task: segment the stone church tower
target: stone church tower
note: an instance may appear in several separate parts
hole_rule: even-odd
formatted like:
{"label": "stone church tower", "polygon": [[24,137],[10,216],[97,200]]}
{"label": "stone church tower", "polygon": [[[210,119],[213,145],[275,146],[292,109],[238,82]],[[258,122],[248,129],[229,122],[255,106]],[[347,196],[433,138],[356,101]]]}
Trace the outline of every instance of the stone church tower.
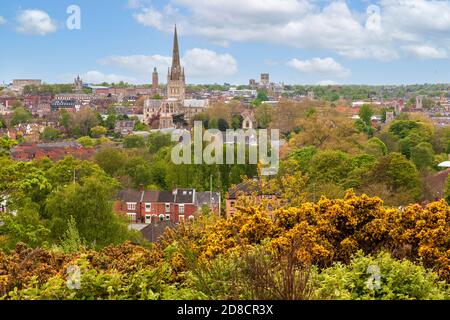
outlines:
{"label": "stone church tower", "polygon": [[82,93],[83,89],[83,83],[79,75],[78,75],[76,79],[75,77],[74,84],[74,89],[76,93]]}
{"label": "stone church tower", "polygon": [[159,78],[157,70],[157,69],[155,66],[152,76],[152,89],[157,90],[159,86],[159,82],[158,78]]}
{"label": "stone church tower", "polygon": [[178,40],[177,29],[175,25],[174,40],[173,47],[172,64],[168,71],[167,96],[169,99],[172,98],[182,101],[184,101],[185,97],[185,79],[184,68],[181,67]]}

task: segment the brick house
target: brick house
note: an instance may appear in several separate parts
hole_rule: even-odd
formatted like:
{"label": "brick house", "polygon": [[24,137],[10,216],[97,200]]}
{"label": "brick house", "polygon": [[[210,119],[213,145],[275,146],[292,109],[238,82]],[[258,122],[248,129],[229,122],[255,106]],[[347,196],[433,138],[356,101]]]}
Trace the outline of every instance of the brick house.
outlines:
{"label": "brick house", "polygon": [[96,150],[95,148],[86,148],[77,142],[70,141],[68,142],[57,142],[37,144],[35,143],[26,143],[13,147],[11,150],[12,159],[20,161],[29,161],[46,157],[54,161],[62,160],[67,156],[72,156],[75,158],[84,160],[91,159]]}
{"label": "brick house", "polygon": [[134,129],[135,123],[135,121],[133,120],[119,120],[121,121],[117,121],[115,125],[114,131],[116,134],[120,134],[124,136],[132,134]]}
{"label": "brick house", "polygon": [[[278,197],[276,194],[264,194],[258,186],[244,183],[241,183],[231,188],[230,188],[226,196],[226,216],[229,217],[235,214],[237,209],[236,208],[237,199],[241,196],[249,196],[254,194],[257,202],[263,199],[267,199],[277,201]],[[266,208],[268,211],[272,211],[270,205]]]}
{"label": "brick house", "polygon": [[[204,204],[209,206],[213,212],[219,213],[220,203],[220,193],[211,193],[198,192],[194,189],[176,189],[171,192],[170,191],[140,190],[126,189],[120,191],[117,196],[114,208],[116,212],[127,215],[131,223],[142,223],[149,224],[153,222],[164,221],[168,221],[176,223],[190,219],[194,219]],[[204,202],[205,198],[213,199],[208,202]]]}

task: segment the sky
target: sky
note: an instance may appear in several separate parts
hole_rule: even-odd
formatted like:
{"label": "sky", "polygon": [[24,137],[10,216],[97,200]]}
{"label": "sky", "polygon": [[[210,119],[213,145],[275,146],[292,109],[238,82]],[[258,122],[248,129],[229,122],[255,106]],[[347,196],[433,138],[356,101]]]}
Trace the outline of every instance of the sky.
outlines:
{"label": "sky", "polygon": [[249,79],[259,79],[261,73],[269,73],[272,82],[291,84],[364,84],[377,85],[429,83],[450,83],[450,1],[424,0],[173,0],[1,0],[0,8],[0,82],[9,83],[16,78],[42,79],[45,83],[69,83],[79,74],[85,82],[92,83],[125,81],[137,84],[150,83],[153,68],[158,67],[161,84],[166,82],[167,69],[171,61],[174,23],[178,26],[181,58],[186,71],[187,84],[215,83],[248,84]]}

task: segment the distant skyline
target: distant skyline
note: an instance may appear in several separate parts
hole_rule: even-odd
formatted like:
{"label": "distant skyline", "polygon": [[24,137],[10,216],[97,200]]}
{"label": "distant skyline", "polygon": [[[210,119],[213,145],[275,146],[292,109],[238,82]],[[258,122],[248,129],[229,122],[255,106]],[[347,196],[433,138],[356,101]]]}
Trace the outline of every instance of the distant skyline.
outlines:
{"label": "distant skyline", "polygon": [[[172,39],[174,24],[178,25],[181,59],[186,71],[186,82],[190,84],[223,83],[248,84],[249,79],[259,79],[261,73],[270,73],[271,81],[289,84],[350,84],[387,85],[434,83],[450,83],[450,1],[422,0],[346,0],[119,0],[50,0],[46,1],[19,0],[0,2],[0,38],[2,46],[0,57],[0,82],[10,83],[14,79],[28,78],[41,79],[47,83],[71,83],[79,73],[84,82],[94,83],[123,81],[138,84],[150,84],[154,67],[158,68],[160,83],[166,83],[167,69],[171,61]],[[71,14],[66,11],[73,4],[81,9],[81,29],[70,30],[65,23]]]}

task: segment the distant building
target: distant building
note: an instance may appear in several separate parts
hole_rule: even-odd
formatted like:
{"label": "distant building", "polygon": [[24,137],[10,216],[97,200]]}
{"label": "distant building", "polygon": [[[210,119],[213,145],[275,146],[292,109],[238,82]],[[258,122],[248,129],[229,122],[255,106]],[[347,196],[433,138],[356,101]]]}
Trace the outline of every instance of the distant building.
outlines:
{"label": "distant building", "polygon": [[156,90],[157,88],[158,90],[159,85],[159,81],[158,77],[159,78],[157,70],[157,69],[155,66],[152,76],[152,89]]}
{"label": "distant building", "polygon": [[84,92],[83,91],[83,83],[79,75],[78,75],[76,79],[74,81],[74,88],[75,92],[80,93]]}
{"label": "distant building", "polygon": [[[263,194],[259,186],[246,183],[243,182],[229,189],[226,199],[226,217],[230,217],[235,214],[237,210],[236,207],[237,201],[240,196],[249,196],[255,194],[257,202],[258,201],[265,198],[270,199],[277,201],[278,197],[276,194]],[[266,209],[271,210],[270,207]]]}
{"label": "distant building", "polygon": [[423,96],[417,96],[416,98],[416,102],[415,109],[419,110],[423,109]]}
{"label": "distant building", "polygon": [[77,106],[88,106],[94,98],[94,95],[89,94],[77,93],[67,93],[63,94],[58,94],[55,96],[55,100],[68,101],[75,101]]}
{"label": "distant building", "polygon": [[185,99],[183,103],[182,110],[181,110],[184,115],[184,120],[187,122],[191,121],[193,117],[197,114],[205,111],[209,106],[209,100],[207,99]]}
{"label": "distant building", "polygon": [[386,114],[386,123],[390,122],[395,119],[395,116],[393,111],[387,111]]}
{"label": "distant building", "polygon": [[242,128],[245,129],[251,129],[255,128],[255,118],[254,113],[252,110],[246,109],[245,111],[241,113],[241,116],[243,120],[242,124]]}
{"label": "distant building", "polygon": [[135,121],[131,120],[121,120],[116,122],[114,131],[116,134],[120,134],[124,136],[129,135],[134,131]]}
{"label": "distant building", "polygon": [[126,215],[131,223],[143,223],[148,224],[165,222],[178,223],[184,221],[195,219],[196,215],[201,211],[202,207],[206,205],[214,212],[218,213],[220,206],[220,193],[198,192],[194,189],[180,189],[182,188],[171,191],[140,190],[126,189],[119,192],[116,198],[117,200],[114,207],[117,213],[127,214]]}
{"label": "distant building", "polygon": [[159,129],[177,128],[177,124],[174,122],[174,118],[179,118],[183,119],[185,115],[183,112],[188,111],[187,117],[191,116],[190,104],[186,105],[184,104],[185,98],[185,74],[184,69],[181,65],[178,40],[177,29],[175,25],[173,45],[172,63],[168,70],[167,81],[167,98],[157,101],[151,99],[144,102],[144,118],[151,127],[157,124]]}
{"label": "distant building", "polygon": [[12,114],[13,112],[12,107],[11,109],[8,105],[8,107],[1,103],[0,104],[0,115],[2,116],[6,116]]}
{"label": "distant building", "polygon": [[54,100],[51,104],[51,110],[52,112],[56,112],[63,109],[69,112],[76,112],[77,110],[77,103],[76,101],[72,99],[73,100]]}
{"label": "distant building", "polygon": [[251,89],[256,89],[257,85],[256,80],[254,79],[250,79],[249,81],[249,85]]}
{"label": "distant building", "polygon": [[314,91],[310,90],[312,91],[308,91],[307,93],[307,97],[309,100],[313,100],[315,99],[315,95]]}
{"label": "distant building", "polygon": [[262,73],[261,76],[261,85],[265,87],[268,87],[270,84],[270,75],[267,73]]}
{"label": "distant building", "polygon": [[41,86],[42,84],[42,80],[38,79],[14,79],[13,82],[11,89],[12,90],[18,92],[22,92],[25,87],[28,86],[32,85],[35,86]]}
{"label": "distant building", "polygon": [[257,90],[242,89],[240,90],[234,87],[230,87],[227,93],[233,96],[238,96],[252,98],[256,97],[257,93]]}
{"label": "distant building", "polygon": [[12,148],[11,153],[13,159],[21,161],[31,161],[33,160],[47,157],[54,161],[59,161],[70,155],[76,158],[85,160],[90,159],[95,151],[93,148],[85,148],[77,142],[73,141],[67,142],[58,142],[38,144],[34,143],[25,143]]}

